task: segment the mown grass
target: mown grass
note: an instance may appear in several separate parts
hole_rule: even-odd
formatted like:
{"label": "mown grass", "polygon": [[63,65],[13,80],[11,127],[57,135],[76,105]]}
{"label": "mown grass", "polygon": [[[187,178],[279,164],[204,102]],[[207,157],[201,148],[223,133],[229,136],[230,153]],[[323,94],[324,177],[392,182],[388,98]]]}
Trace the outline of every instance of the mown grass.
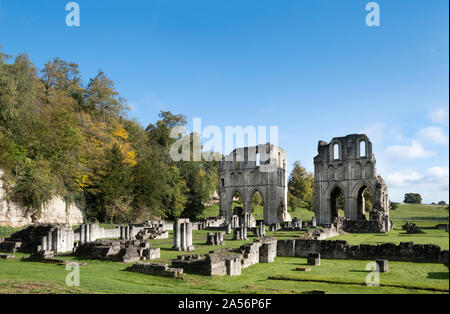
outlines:
{"label": "mown grass", "polygon": [[361,244],[380,244],[390,242],[395,244],[399,244],[401,242],[413,242],[417,244],[435,244],[439,245],[443,249],[449,249],[449,237],[448,233],[443,230],[424,230],[425,234],[408,234],[402,230],[393,230],[388,233],[382,234],[342,234],[338,236],[327,239],[330,240],[344,240],[353,245]]}
{"label": "mown grass", "polygon": [[[18,261],[24,254],[16,254],[16,260],[0,260],[0,293],[190,293],[218,293],[222,294],[233,293],[304,293],[311,290],[322,290],[328,293],[440,293],[443,291],[432,291],[426,289],[439,289],[448,291],[448,268],[441,264],[389,262],[390,273],[380,275],[380,288],[354,284],[364,283],[367,276],[366,266],[369,261],[341,260],[322,260],[321,266],[313,267],[311,272],[303,273],[296,271],[296,267],[306,265],[306,258],[277,257],[274,263],[264,264],[257,264],[243,270],[241,276],[235,277],[212,277],[187,274],[185,280],[178,280],[124,271],[129,264],[92,260],[80,260],[74,257],[64,255],[64,259],[89,263],[80,267],[80,287],[66,287],[64,283],[68,272],[65,266]],[[171,243],[159,239],[154,245],[158,243],[162,250],[160,262],[168,262],[181,253],[170,250]],[[197,245],[195,253],[207,252],[214,247],[200,246],[202,235],[197,233],[193,243]],[[307,281],[277,280],[268,280],[269,275],[282,278],[309,280]],[[227,241],[227,246],[239,246],[243,241]],[[383,284],[396,286],[383,286]]]}
{"label": "mown grass", "polygon": [[[364,284],[369,272],[365,270],[367,263],[372,261],[344,260],[322,260],[320,266],[312,268],[312,272],[297,272],[295,267],[307,265],[304,258],[277,257],[274,263],[264,264],[257,264],[243,270],[241,276],[233,277],[211,277],[187,274],[185,280],[179,280],[136,273],[125,271],[129,264],[92,260],[81,260],[72,256],[62,256],[63,259],[88,263],[80,268],[80,287],[67,287],[64,280],[69,272],[64,266],[19,261],[26,254],[16,253],[16,260],[0,260],[0,293],[184,293],[217,293],[221,294],[234,293],[240,294],[251,293],[307,293],[313,290],[322,290],[328,293],[365,293],[369,294],[392,293],[402,294],[407,293],[448,293],[449,281],[448,268],[442,264],[426,263],[389,262],[389,273],[380,274],[380,286],[370,287]],[[413,241],[417,243],[432,243],[448,249],[449,245],[448,233],[442,230],[425,230],[426,234],[410,235],[401,230],[396,230],[386,234],[346,234],[330,239],[344,239],[353,244],[367,243],[374,244],[389,242],[395,243]],[[434,217],[448,221],[448,212],[436,208],[429,209],[415,206],[409,211],[411,204],[400,207],[396,217],[420,217],[427,218],[425,212]],[[170,231],[170,239],[150,240],[151,246],[161,248],[161,257],[158,262],[169,263],[183,252],[172,251],[172,235]],[[201,254],[224,246],[205,246],[207,230],[194,231],[193,240],[195,251],[191,254]],[[296,238],[303,232],[278,232],[266,232],[280,239]],[[309,221],[312,213],[303,208],[290,214]],[[245,241],[232,241],[230,235],[226,235],[226,247],[239,247]],[[205,217],[214,216],[217,208],[211,207]],[[0,228],[0,233],[9,235],[13,229]],[[254,239],[250,234],[249,242]]]}
{"label": "mown grass", "polygon": [[394,223],[400,227],[407,221],[413,222],[421,226],[433,226],[440,223],[448,223],[449,216],[449,212],[447,206],[431,205],[409,204],[399,204],[398,209],[390,211],[390,216]]}

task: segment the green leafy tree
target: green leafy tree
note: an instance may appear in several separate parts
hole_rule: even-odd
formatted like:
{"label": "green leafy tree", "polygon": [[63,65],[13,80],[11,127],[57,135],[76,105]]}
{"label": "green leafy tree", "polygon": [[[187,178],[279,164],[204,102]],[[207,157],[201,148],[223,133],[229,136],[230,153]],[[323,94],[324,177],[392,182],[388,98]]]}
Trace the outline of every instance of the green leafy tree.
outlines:
{"label": "green leafy tree", "polygon": [[308,209],[313,210],[314,202],[314,179],[313,174],[307,172],[305,168],[301,164],[298,160],[294,163],[294,167],[289,177],[288,182],[288,204],[291,208],[295,208],[299,206],[301,201],[306,202]]}
{"label": "green leafy tree", "polygon": [[422,199],[420,194],[416,193],[407,193],[406,195],[405,193],[404,203],[411,204],[420,204],[422,203]]}

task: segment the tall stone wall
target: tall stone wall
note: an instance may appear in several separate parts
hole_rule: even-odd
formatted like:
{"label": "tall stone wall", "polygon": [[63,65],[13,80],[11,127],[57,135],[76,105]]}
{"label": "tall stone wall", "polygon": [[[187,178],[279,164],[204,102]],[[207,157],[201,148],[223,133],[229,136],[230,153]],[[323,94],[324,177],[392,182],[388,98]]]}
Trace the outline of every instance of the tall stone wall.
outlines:
{"label": "tall stone wall", "polygon": [[389,206],[388,189],[382,177],[377,174],[375,157],[372,151],[372,144],[367,136],[363,134],[352,134],[344,137],[334,137],[330,143],[319,141],[318,148],[318,154],[314,159],[315,209],[318,224],[330,224],[338,216],[337,207],[337,198],[339,194],[343,195],[345,202],[345,218],[352,220],[366,220],[364,199],[366,190],[371,191],[373,210],[377,212],[377,216],[369,219],[377,219],[384,222],[382,231],[388,232],[390,228],[388,218],[389,214]]}
{"label": "tall stone wall", "polygon": [[266,225],[284,221],[289,221],[290,217],[287,208],[287,164],[286,153],[281,147],[268,143],[257,146],[238,148],[223,158],[219,165],[219,185],[220,207],[220,215],[224,217],[229,223],[233,214],[232,209],[233,197],[235,192],[239,192],[244,203],[244,211],[251,214],[251,203],[253,195],[258,192],[262,195],[264,206],[264,221]]}

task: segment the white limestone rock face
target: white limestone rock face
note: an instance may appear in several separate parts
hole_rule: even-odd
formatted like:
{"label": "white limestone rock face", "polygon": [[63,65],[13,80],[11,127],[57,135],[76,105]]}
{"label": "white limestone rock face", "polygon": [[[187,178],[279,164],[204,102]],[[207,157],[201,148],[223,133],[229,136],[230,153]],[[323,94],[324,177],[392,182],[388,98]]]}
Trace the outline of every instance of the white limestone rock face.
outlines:
{"label": "white limestone rock face", "polygon": [[66,203],[61,197],[57,196],[53,197],[48,203],[42,206],[40,218],[35,218],[34,215],[38,210],[31,210],[27,211],[16,204],[5,201],[5,191],[3,188],[3,182],[1,179],[4,171],[0,170],[0,226],[20,227],[35,223],[56,223],[72,225],[81,224],[83,223],[83,216],[80,210],[75,205]]}

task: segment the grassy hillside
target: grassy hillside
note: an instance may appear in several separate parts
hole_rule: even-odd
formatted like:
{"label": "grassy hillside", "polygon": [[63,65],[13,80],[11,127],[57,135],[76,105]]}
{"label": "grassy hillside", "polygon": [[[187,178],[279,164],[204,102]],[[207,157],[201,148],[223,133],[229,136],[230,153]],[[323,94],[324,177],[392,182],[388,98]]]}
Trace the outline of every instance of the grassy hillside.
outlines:
{"label": "grassy hillside", "polygon": [[447,206],[431,205],[407,204],[399,204],[398,209],[390,211],[391,220],[392,219],[396,225],[404,224],[406,221],[410,221],[414,222],[420,226],[433,226],[439,223],[448,223],[449,216],[449,212]]}

